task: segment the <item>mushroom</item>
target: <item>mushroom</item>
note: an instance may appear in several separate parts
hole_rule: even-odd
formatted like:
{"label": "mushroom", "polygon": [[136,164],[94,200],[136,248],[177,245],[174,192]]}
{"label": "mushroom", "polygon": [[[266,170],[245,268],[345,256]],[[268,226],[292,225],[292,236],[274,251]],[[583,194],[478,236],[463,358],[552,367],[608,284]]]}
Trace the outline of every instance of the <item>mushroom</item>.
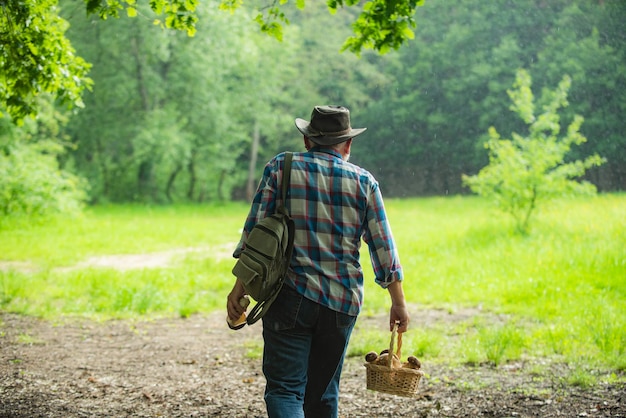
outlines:
{"label": "mushroom", "polygon": [[[389,354],[388,350],[385,350],[378,358],[375,363],[379,365],[389,366]],[[397,368],[401,368],[402,366],[400,360],[396,354],[393,354],[391,358],[392,363],[392,367]]]}
{"label": "mushroom", "polygon": [[403,367],[407,368],[416,369],[420,369],[421,367],[421,362],[414,356],[410,356],[407,358],[407,362],[403,364]]}
{"label": "mushroom", "polygon": [[367,353],[365,357],[365,360],[370,363],[376,361],[378,357],[378,355],[376,352],[372,351],[368,353]]}

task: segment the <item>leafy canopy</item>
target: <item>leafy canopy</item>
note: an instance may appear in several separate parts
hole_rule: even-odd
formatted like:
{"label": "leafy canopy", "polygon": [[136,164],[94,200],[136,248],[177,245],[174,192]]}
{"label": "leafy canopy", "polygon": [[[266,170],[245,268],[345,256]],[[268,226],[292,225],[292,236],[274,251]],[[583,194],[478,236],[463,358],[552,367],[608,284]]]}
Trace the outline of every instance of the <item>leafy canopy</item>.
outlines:
{"label": "leafy canopy", "polygon": [[[45,92],[54,94],[63,102],[71,106],[82,106],[81,95],[85,88],[90,88],[92,82],[87,76],[90,65],[77,55],[65,35],[68,25],[59,15],[58,0],[7,0],[0,3],[0,25],[3,29],[0,33],[0,69],[3,75],[0,79],[0,112],[6,111],[18,124],[27,116],[33,116],[37,114],[36,96]],[[345,41],[344,49],[359,55],[363,48],[370,48],[382,53],[399,48],[406,40],[414,38],[412,29],[416,26],[413,17],[416,7],[422,4],[424,0],[370,0],[363,3],[362,11],[353,25],[354,36]],[[153,22],[161,27],[185,31],[192,37],[196,31],[198,0],[149,0],[150,8],[160,17]],[[261,8],[255,19],[262,31],[281,40],[283,24],[290,23],[283,11],[289,0],[269,0],[269,5]],[[87,14],[96,14],[102,19],[117,18],[124,10],[129,17],[137,16],[138,0],[83,0]],[[359,0],[328,0],[327,5],[331,13],[335,13],[339,7],[358,5]],[[244,5],[244,0],[219,0],[219,8],[233,12]],[[305,0],[295,0],[296,8],[305,8]]]}
{"label": "leafy canopy", "polygon": [[585,159],[568,162],[564,160],[572,145],[579,145],[587,140],[579,131],[584,119],[579,115],[575,115],[564,136],[559,137],[561,126],[558,110],[568,106],[567,94],[571,84],[570,76],[565,75],[554,92],[545,91],[547,101],[541,114],[535,115],[534,97],[531,88],[531,76],[526,70],[518,70],[514,89],[507,92],[512,101],[511,110],[515,111],[530,128],[527,138],[512,132],[512,139],[502,139],[494,127],[489,128],[489,140],[485,145],[489,152],[489,164],[474,176],[464,176],[463,181],[475,193],[492,199],[499,208],[513,216],[518,231],[526,234],[529,230],[529,219],[538,202],[569,194],[592,194],[596,192],[595,186],[588,182],[579,182],[574,179],[583,175],[588,168],[602,164],[603,160],[599,155],[593,155]]}
{"label": "leafy canopy", "polygon": [[36,114],[37,96],[43,93],[54,93],[60,101],[77,106],[82,107],[81,92],[91,86],[91,81],[85,76],[91,66],[76,54],[65,34],[69,24],[58,15],[57,0],[7,0],[0,5],[0,68],[2,75],[0,79],[0,111],[6,110],[16,121],[21,122],[25,116]]}

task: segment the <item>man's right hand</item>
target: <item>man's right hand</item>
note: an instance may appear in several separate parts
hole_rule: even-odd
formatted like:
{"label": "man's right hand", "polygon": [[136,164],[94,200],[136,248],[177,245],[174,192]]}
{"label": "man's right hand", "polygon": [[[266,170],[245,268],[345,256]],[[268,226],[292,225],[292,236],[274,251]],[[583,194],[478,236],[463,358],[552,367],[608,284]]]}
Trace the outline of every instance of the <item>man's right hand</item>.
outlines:
{"label": "man's right hand", "polygon": [[235,321],[240,318],[243,313],[245,312],[245,308],[241,306],[239,302],[241,298],[245,295],[245,290],[238,278],[233,288],[227,297],[227,310],[228,316],[231,320]]}
{"label": "man's right hand", "polygon": [[409,317],[402,286],[402,282],[397,281],[390,284],[387,288],[390,295],[392,304],[391,307],[389,320],[390,324],[390,332],[392,330],[397,321],[399,323],[398,332],[402,333],[407,331],[409,322]]}

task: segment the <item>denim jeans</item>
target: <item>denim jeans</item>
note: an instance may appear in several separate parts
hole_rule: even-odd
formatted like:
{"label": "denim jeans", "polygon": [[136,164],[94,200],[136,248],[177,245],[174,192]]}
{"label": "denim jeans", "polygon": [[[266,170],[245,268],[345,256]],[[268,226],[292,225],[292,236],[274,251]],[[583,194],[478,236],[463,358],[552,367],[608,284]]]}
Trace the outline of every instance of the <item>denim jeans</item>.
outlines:
{"label": "denim jeans", "polygon": [[285,284],[279,295],[263,318],[263,336],[264,340],[263,371],[266,379],[265,402],[269,418],[325,417],[334,418],[338,417],[339,383],[344,357],[356,317],[336,312],[305,298]]}

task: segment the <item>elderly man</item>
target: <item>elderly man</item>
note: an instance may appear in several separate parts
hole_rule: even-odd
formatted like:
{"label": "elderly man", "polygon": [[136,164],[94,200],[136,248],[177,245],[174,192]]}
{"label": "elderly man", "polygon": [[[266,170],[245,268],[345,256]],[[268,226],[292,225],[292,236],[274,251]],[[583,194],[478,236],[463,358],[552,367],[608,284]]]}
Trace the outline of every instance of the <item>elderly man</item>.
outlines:
{"label": "elderly man", "polygon": [[[263,318],[263,372],[266,378],[265,401],[269,417],[337,417],[340,376],[349,339],[363,302],[363,271],[359,259],[361,239],[368,245],[376,283],[387,289],[391,298],[390,327],[399,322],[399,333],[407,330],[409,318],[402,287],[403,272],[384,206],[378,183],[367,170],[348,162],[353,140],[367,128],[351,128],[349,110],[341,106],[314,106],[310,122],[299,118],[295,120],[296,127],[303,135],[306,152],[293,153],[290,184],[285,204],[295,223],[296,228],[293,253],[285,282],[278,296]],[[272,213],[281,199],[279,181],[282,175],[285,154],[281,153],[267,163],[244,227],[243,238],[259,220]],[[245,292],[238,280],[228,296],[227,307],[229,317],[236,320],[244,311],[238,302]],[[235,258],[241,251],[241,241],[234,253]]]}

